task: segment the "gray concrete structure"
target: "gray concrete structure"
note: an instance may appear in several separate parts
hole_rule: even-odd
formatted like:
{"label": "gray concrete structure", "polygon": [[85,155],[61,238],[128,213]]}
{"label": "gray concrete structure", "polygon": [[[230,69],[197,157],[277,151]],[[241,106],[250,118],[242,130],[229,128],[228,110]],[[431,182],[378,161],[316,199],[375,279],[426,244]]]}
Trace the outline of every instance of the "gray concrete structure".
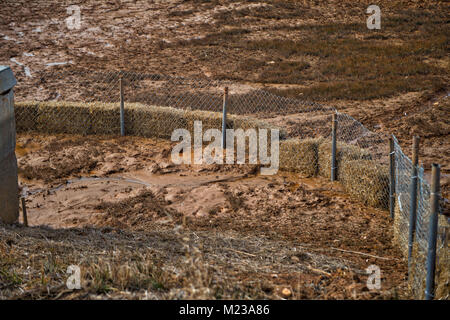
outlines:
{"label": "gray concrete structure", "polygon": [[16,80],[10,68],[6,66],[0,66],[0,221],[7,223],[13,223],[17,221],[19,216],[19,200],[18,187],[17,160],[15,155],[16,137],[16,133],[14,111],[14,99],[13,88],[16,83]]}

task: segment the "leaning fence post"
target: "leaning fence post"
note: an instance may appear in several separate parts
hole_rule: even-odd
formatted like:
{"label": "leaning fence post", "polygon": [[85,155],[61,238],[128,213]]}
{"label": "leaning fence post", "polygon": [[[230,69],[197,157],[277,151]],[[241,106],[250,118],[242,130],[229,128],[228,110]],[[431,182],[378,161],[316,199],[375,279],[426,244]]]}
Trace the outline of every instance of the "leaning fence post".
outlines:
{"label": "leaning fence post", "polygon": [[437,235],[438,225],[439,204],[440,190],[440,168],[439,164],[432,164],[432,175],[430,200],[431,204],[431,210],[429,224],[429,237],[428,241],[427,264],[427,268],[426,287],[425,294],[426,300],[431,300],[434,298],[435,276],[436,252]]}
{"label": "leaning fence post", "polygon": [[226,131],[227,113],[228,94],[228,87],[225,87],[224,90],[223,105],[223,109],[222,128],[222,148],[225,149],[226,147]]}
{"label": "leaning fence post", "polygon": [[392,135],[389,139],[390,153],[389,152],[390,161],[390,165],[389,163],[390,169],[390,189],[389,187],[390,196],[389,201],[390,215],[392,219],[394,218],[394,214],[395,198],[394,193],[395,195],[395,160],[394,141]]}
{"label": "leaning fence post", "polygon": [[124,136],[125,134],[124,112],[124,98],[123,83],[123,79],[122,76],[119,80],[120,86],[120,126],[121,136]]}
{"label": "leaning fence post", "polygon": [[337,134],[336,136],[337,128],[337,116],[335,112],[332,116],[332,137],[331,135],[332,141],[331,160],[331,181],[335,181],[336,179],[336,171],[337,167],[336,162],[336,142]]}
{"label": "leaning fence post", "polygon": [[418,168],[419,146],[419,137],[414,135],[413,139],[412,168],[411,177],[410,200],[410,211],[409,228],[408,251],[408,266],[410,266],[412,256],[412,252],[414,239],[415,228],[416,224],[417,204],[417,192]]}

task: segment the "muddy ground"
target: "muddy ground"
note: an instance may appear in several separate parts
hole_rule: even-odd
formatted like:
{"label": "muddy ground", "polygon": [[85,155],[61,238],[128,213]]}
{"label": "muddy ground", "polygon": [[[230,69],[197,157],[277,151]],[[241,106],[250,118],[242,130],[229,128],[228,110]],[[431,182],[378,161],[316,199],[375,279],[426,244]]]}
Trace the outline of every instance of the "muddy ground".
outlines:
{"label": "muddy ground", "polygon": [[[27,197],[29,230],[19,226],[2,226],[1,241],[2,298],[233,298],[338,299],[386,299],[407,298],[406,281],[406,266],[392,240],[392,230],[388,212],[365,207],[344,194],[340,186],[321,179],[308,179],[285,171],[273,176],[259,176],[256,166],[170,165],[170,142],[155,139],[39,135],[19,134],[17,151],[22,191]],[[83,289],[79,291],[68,290],[60,283],[66,278],[65,271],[69,264],[81,265]],[[382,270],[382,290],[368,290],[366,283],[367,279],[366,268],[374,263]]]}

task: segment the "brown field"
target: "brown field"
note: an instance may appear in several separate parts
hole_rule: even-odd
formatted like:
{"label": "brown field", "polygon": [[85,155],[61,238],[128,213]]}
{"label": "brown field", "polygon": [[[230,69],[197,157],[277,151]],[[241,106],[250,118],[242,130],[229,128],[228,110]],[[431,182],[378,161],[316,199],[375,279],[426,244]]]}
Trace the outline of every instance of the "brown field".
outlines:
{"label": "brown field", "polygon": [[[174,166],[169,162],[171,144],[165,140],[134,138],[63,136],[19,133],[17,152],[21,185],[27,187],[30,229],[19,226],[0,226],[0,298],[155,298],[386,299],[409,298],[405,279],[407,268],[398,249],[392,245],[392,225],[387,212],[368,208],[345,195],[340,186],[319,178],[309,179],[287,172],[271,177],[260,177],[255,166]],[[27,80],[25,65],[34,76],[37,72],[68,71],[77,68],[106,71],[120,70],[234,81],[248,88],[261,88],[280,95],[318,102],[350,115],[374,132],[396,135],[408,156],[413,134],[421,136],[420,160],[428,173],[432,163],[441,163],[443,196],[450,199],[450,189],[449,14],[449,3],[445,1],[377,1],[382,11],[382,30],[367,30],[365,10],[371,1],[290,1],[272,0],[250,1],[212,0],[130,1],[83,1],[81,30],[68,30],[64,20],[68,16],[64,1],[19,1],[5,0],[0,11],[0,65],[11,65],[19,82]],[[83,291],[69,291],[65,289],[66,269],[71,263],[82,267]],[[368,291],[365,269],[372,264],[380,266],[382,273],[382,290]],[[288,115],[275,120],[296,126],[295,119]],[[59,66],[47,64],[68,62]]]}

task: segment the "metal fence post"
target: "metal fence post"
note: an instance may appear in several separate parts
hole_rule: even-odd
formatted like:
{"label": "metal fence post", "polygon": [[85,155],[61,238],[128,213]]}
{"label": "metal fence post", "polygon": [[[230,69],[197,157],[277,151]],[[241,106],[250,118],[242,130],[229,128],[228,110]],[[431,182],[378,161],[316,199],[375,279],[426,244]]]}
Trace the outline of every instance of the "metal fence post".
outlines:
{"label": "metal fence post", "polygon": [[336,171],[337,167],[336,162],[336,149],[337,149],[336,145],[336,141],[337,135],[336,136],[337,128],[337,116],[335,112],[332,116],[332,141],[331,160],[331,181],[335,181],[336,179]]}
{"label": "metal fence post", "polygon": [[21,197],[22,212],[23,216],[23,223],[25,227],[28,227],[27,210],[26,205],[26,201],[25,197]]}
{"label": "metal fence post", "polygon": [[225,87],[224,90],[223,105],[223,109],[222,128],[222,148],[225,149],[226,147],[226,131],[227,113],[228,94],[228,87]]}
{"label": "metal fence post", "polygon": [[419,146],[419,137],[414,135],[413,140],[412,168],[411,177],[410,200],[410,211],[409,228],[408,251],[408,265],[409,267],[411,262],[414,237],[416,224],[417,206],[417,192],[418,168]]}
{"label": "metal fence post", "polygon": [[390,160],[390,189],[389,187],[390,196],[389,201],[390,199],[389,205],[390,211],[390,215],[393,220],[394,217],[395,195],[395,160],[394,141],[392,135],[389,139],[390,153],[389,152]]}
{"label": "metal fence post", "polygon": [[428,241],[427,264],[427,268],[426,287],[425,294],[426,300],[431,300],[434,298],[435,276],[436,252],[437,235],[438,225],[439,204],[440,192],[440,168],[439,164],[433,164],[432,167],[431,195],[430,199],[431,205],[431,210],[429,224],[429,237]]}
{"label": "metal fence post", "polygon": [[119,80],[120,86],[120,126],[121,136],[124,136],[125,134],[124,112],[124,96],[123,83],[123,79],[122,76]]}

